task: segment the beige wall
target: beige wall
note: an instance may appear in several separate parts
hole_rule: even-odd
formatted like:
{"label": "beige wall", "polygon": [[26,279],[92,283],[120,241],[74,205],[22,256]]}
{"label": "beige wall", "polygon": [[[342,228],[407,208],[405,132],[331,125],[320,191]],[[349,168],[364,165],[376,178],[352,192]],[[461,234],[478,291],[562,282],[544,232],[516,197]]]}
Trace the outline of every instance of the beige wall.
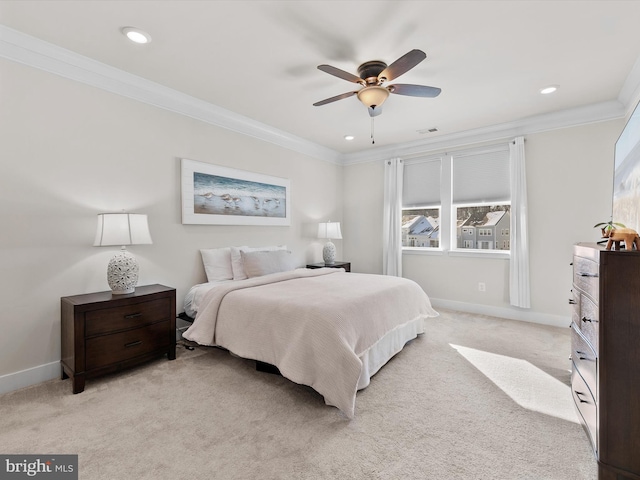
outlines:
{"label": "beige wall", "polygon": [[[509,265],[507,260],[491,258],[404,254],[403,259],[403,275],[418,282],[438,305],[483,313],[560,325],[567,324],[570,313],[568,302],[571,285],[571,246],[578,241],[599,241],[599,231],[592,229],[594,224],[610,219],[613,164],[613,146],[624,124],[622,119],[526,136],[525,147],[529,212],[531,280],[531,310],[519,309],[509,306]],[[346,256],[357,271],[382,273],[382,238],[383,166],[381,161],[346,166],[344,170],[344,224],[348,234],[344,238]],[[478,292],[478,282],[486,283],[486,292]]]}
{"label": "beige wall", "polygon": [[[0,352],[0,392],[20,371],[34,369],[32,378],[54,377],[59,374],[60,344],[60,296],[107,290],[106,267],[114,249],[92,247],[98,213],[123,210],[148,214],[153,245],[129,247],[140,261],[140,284],[160,283],[177,288],[179,308],[189,287],[205,280],[199,253],[200,248],[236,245],[288,244],[300,265],[321,260],[322,243],[315,238],[318,220],[342,220],[342,167],[307,156],[16,63],[0,60],[2,83],[0,90],[0,141],[2,156],[0,166],[0,300],[3,331]],[[182,225],[180,203],[180,157],[291,179],[292,220],[291,227],[216,226]],[[343,257],[341,241],[335,241],[339,256]]]}

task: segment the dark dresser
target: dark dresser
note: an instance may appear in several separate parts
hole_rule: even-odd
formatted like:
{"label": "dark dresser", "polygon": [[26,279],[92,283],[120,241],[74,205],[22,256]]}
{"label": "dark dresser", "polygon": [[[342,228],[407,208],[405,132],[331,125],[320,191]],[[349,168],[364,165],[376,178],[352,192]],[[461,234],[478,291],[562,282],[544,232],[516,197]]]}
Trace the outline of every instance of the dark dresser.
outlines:
{"label": "dark dresser", "polygon": [[573,305],[571,329],[572,395],[578,412],[597,459],[599,480],[640,480],[640,251],[609,251],[596,244],[579,244],[574,246],[573,267],[573,297],[570,301]]}

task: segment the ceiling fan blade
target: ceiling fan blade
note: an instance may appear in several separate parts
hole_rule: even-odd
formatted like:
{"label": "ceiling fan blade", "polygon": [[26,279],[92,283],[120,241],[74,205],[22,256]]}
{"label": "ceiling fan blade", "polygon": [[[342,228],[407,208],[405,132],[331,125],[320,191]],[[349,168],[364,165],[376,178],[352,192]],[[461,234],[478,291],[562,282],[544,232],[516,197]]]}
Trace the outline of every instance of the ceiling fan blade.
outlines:
{"label": "ceiling fan blade", "polygon": [[385,78],[388,82],[404,74],[426,58],[426,55],[422,50],[414,49],[401,57],[386,68],[378,75],[378,79]]}
{"label": "ceiling fan blade", "polygon": [[361,83],[364,81],[359,77],[343,70],[337,68],[330,65],[323,64],[316,67],[320,70],[337,77],[355,83]]}
{"label": "ceiling fan blade", "polygon": [[390,93],[409,96],[433,98],[438,96],[441,92],[441,89],[436,87],[418,85],[406,84],[395,84],[387,87]]}
{"label": "ceiling fan blade", "polygon": [[374,107],[376,108],[368,107],[369,116],[371,117],[375,117],[381,114],[382,112],[382,108],[383,107],[379,106]]}
{"label": "ceiling fan blade", "polygon": [[315,106],[320,106],[340,100],[354,95],[358,92],[354,91],[351,91],[353,92],[348,92],[343,94],[328,98],[313,104]]}

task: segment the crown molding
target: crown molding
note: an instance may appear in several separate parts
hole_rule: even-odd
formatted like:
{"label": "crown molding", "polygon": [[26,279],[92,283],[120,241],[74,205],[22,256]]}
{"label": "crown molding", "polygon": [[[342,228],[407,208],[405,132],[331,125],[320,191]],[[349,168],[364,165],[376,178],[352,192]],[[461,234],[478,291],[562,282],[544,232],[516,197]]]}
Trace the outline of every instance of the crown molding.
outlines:
{"label": "crown molding", "polygon": [[640,58],[639,56],[635,63],[625,81],[618,97],[618,100],[627,107],[626,115],[627,117],[631,115],[636,105],[640,100]]}
{"label": "crown molding", "polygon": [[7,27],[0,24],[0,57],[13,61],[117,94],[129,98],[245,135],[318,159],[341,165],[341,154],[335,151],[241,115],[143,78],[105,64]]}
{"label": "crown molding", "polygon": [[342,160],[345,165],[384,160],[395,157],[405,158],[468,145],[513,138],[517,136],[606,121],[625,117],[626,107],[620,102],[615,100],[547,114],[529,117],[511,122],[484,127],[413,142],[385,146],[366,151],[361,151],[343,155]]}
{"label": "crown molding", "polygon": [[621,118],[629,114],[635,104],[634,100],[640,96],[640,56],[627,78],[617,100],[522,119],[514,121],[417,141],[374,148],[346,154],[341,153],[175,90],[44,41],[0,24],[0,57],[39,69],[119,95],[220,127],[294,151],[307,156],[339,165],[346,165],[387,159],[393,157],[407,157],[449,148],[503,139],[511,137]]}

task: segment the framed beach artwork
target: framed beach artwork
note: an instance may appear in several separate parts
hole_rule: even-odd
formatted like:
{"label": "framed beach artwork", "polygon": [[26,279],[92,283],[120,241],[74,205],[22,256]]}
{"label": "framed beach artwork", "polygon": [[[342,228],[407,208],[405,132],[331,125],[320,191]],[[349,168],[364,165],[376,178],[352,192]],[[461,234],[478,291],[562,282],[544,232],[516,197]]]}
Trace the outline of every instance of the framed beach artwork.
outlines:
{"label": "framed beach artwork", "polygon": [[182,224],[252,225],[290,226],[290,180],[186,159],[181,159]]}

